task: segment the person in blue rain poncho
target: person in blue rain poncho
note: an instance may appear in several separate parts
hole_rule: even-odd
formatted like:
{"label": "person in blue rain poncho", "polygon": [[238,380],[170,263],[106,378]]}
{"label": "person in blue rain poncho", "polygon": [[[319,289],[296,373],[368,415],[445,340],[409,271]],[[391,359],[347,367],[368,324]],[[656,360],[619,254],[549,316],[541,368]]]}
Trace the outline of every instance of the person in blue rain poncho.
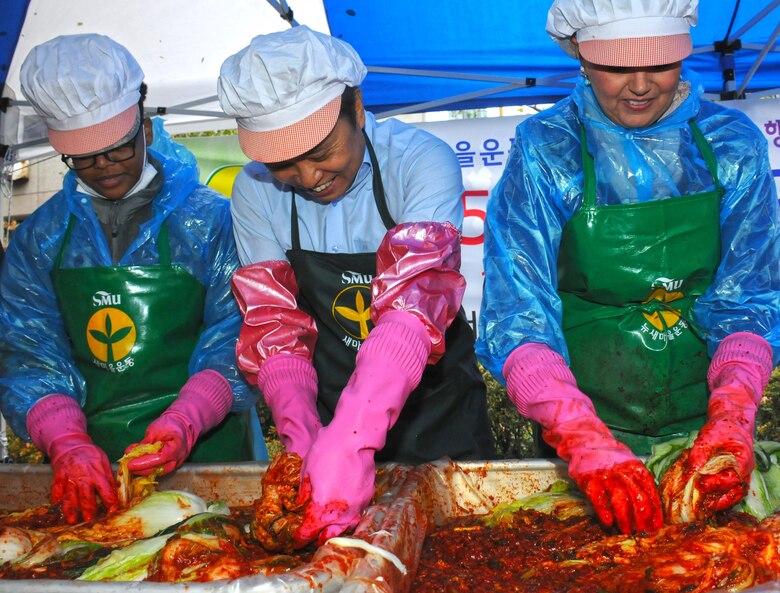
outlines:
{"label": "person in blue rain poncho", "polygon": [[[777,197],[764,137],[743,113],[703,99],[696,75],[681,64],[691,51],[690,28],[697,20],[696,0],[622,2],[603,0],[556,0],[549,13],[547,31],[583,68],[572,96],[519,124],[507,166],[489,201],[485,229],[485,283],[477,351],[483,364],[501,381],[521,414],[539,423],[543,439],[569,464],[569,474],[592,501],[601,520],[626,532],[658,528],[663,520],[662,504],[652,476],[635,455],[649,454],[652,444],[699,430],[695,443],[677,462],[686,482],[696,483],[700,517],[731,506],[745,495],[753,466],[753,436],[756,410],[780,350],[780,253]],[[722,469],[706,476],[714,459]]]}
{"label": "person in blue rain poncho", "polygon": [[171,472],[185,461],[232,461],[266,458],[262,439],[252,441],[252,427],[259,428],[253,405],[257,397],[240,375],[235,362],[235,345],[242,319],[230,288],[230,278],[238,267],[228,200],[199,183],[194,157],[172,141],[158,121],[151,150],[152,122],[143,119],[143,71],[126,49],[106,36],[90,34],[57,37],[32,49],[21,68],[22,91],[47,125],[50,141],[69,168],[61,189],[21,224],[12,237],[0,275],[0,405],[14,432],[46,452],[54,471],[52,502],[59,503],[68,522],[94,517],[101,499],[105,509],[118,506],[110,464],[137,442],[158,448],[129,462],[134,473]]}

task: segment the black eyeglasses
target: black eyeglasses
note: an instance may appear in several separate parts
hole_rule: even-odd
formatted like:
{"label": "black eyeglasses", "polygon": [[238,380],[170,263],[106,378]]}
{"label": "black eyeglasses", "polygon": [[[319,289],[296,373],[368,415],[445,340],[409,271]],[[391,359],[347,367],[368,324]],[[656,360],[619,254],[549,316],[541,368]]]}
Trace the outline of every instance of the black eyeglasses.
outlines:
{"label": "black eyeglasses", "polygon": [[61,159],[69,169],[77,171],[86,169],[94,166],[98,157],[101,156],[107,160],[114,163],[122,162],[132,159],[135,155],[135,147],[138,134],[143,127],[140,125],[130,141],[115,148],[91,155],[83,156],[74,156],[62,155]]}

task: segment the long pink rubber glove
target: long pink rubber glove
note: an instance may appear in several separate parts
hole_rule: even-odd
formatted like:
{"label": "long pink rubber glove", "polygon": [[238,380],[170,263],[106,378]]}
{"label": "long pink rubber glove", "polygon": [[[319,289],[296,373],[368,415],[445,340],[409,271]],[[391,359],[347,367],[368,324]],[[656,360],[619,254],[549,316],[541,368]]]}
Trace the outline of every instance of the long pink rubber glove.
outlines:
{"label": "long pink rubber glove", "polygon": [[418,222],[400,224],[387,232],[377,251],[377,273],[372,282],[371,319],[375,324],[358,353],[355,370],[339,399],[332,422],[321,430],[303,462],[299,501],[312,496],[296,538],[301,545],[316,538],[320,543],[354,526],[373,496],[375,470],[374,453],[384,447],[387,433],[396,421],[409,395],[419,384],[426,364],[435,364],[445,352],[445,331],[459,311],[466,283],[460,272],[460,232],[450,223]]}
{"label": "long pink rubber glove", "polygon": [[292,266],[287,261],[266,261],[245,266],[236,271],[231,280],[232,290],[244,319],[236,347],[238,366],[251,384],[257,385],[257,376],[264,362],[278,354],[294,354],[308,361],[312,360],[318,333],[314,319],[298,308],[297,297],[299,290]]}
{"label": "long pink rubber glove", "polygon": [[[200,435],[219,425],[229,412],[233,401],[233,393],[229,383],[220,373],[212,370],[203,370],[192,375],[185,384],[172,404],[155,420],[150,423],[140,444],[163,443],[163,447],[158,453],[141,456],[128,462],[128,469],[134,474],[147,475],[159,467],[163,467],[163,473],[170,473],[182,465],[187,458]],[[127,448],[126,453],[138,445],[133,443]]]}
{"label": "long pink rubber glove", "polygon": [[753,438],[756,412],[772,371],[772,348],[764,338],[751,333],[740,332],[729,335],[721,342],[711,362],[708,373],[708,381],[711,392],[706,423],[700,431],[685,460],[684,475],[690,475],[701,470],[711,459],[723,454],[732,456],[736,466],[715,474],[702,476],[697,484],[707,508],[703,509],[704,516],[711,516],[714,512],[731,507],[744,497],[749,487],[750,475],[754,468]]}
{"label": "long pink rubber glove", "polygon": [[388,231],[377,251],[377,274],[372,282],[371,320],[376,324],[381,316],[390,311],[404,311],[413,315],[425,326],[431,345],[431,352],[428,363],[435,364],[445,353],[445,333],[460,309],[466,286],[465,280],[460,272],[461,256],[461,238],[459,230],[450,223],[426,222],[400,224]]}
{"label": "long pink rubber glove", "polygon": [[113,473],[107,456],[104,451],[95,445],[87,434],[87,421],[81,408],[73,398],[59,394],[51,394],[36,402],[28,413],[26,425],[34,444],[50,458],[54,474],[51,496],[52,503],[61,504],[64,517],[71,524],[92,519],[96,516],[99,496],[108,512],[119,509]]}
{"label": "long pink rubber glove", "polygon": [[601,522],[608,526],[616,525],[619,530],[626,534],[639,531],[655,531],[663,525],[661,504],[653,476],[627,446],[616,440],[606,425],[597,416],[591,400],[577,388],[576,381],[564,359],[545,344],[526,343],[515,349],[506,362],[503,371],[506,378],[508,395],[523,416],[537,421],[543,428],[542,436],[556,451],[559,457],[568,462],[568,473],[591,502]]}
{"label": "long pink rubber glove", "polygon": [[294,537],[301,546],[315,539],[321,543],[355,526],[373,496],[375,475],[374,453],[384,447],[387,433],[396,421],[409,395],[419,383],[431,350],[430,339],[423,325],[414,315],[396,310],[382,316],[359,350],[354,371],[338,402],[332,422],[321,430],[303,462],[301,477],[300,500],[311,497],[301,526]]}
{"label": "long pink rubber glove", "polygon": [[304,457],[321,425],[316,406],[318,388],[316,371],[311,363],[318,333],[313,319],[298,308],[297,297],[299,290],[292,267],[285,261],[266,261],[242,267],[232,277],[232,289],[244,319],[236,348],[238,365],[250,383],[258,385],[271,412],[279,435],[287,450]]}
{"label": "long pink rubber glove", "polygon": [[271,410],[278,434],[287,451],[295,453],[304,458],[322,425],[316,407],[316,402],[318,389],[316,372],[311,362],[303,357],[293,354],[278,354],[269,358],[262,366],[257,376],[257,383],[263,394],[266,403]]}

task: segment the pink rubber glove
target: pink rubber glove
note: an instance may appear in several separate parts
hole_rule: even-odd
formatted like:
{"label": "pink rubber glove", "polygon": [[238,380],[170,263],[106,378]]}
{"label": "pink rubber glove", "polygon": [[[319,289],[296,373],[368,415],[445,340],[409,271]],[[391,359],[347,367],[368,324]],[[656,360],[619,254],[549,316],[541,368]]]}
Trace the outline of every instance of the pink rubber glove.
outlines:
{"label": "pink rubber glove", "polygon": [[264,362],[257,376],[257,383],[263,394],[266,403],[271,410],[278,434],[287,451],[295,453],[304,459],[317,433],[322,426],[316,407],[317,391],[318,391],[316,371],[309,360],[294,354],[276,354]]}
{"label": "pink rubber glove", "polygon": [[297,297],[299,290],[291,265],[285,261],[266,261],[243,267],[236,272],[231,281],[234,295],[244,318],[236,349],[238,365],[250,383],[258,385],[271,412],[280,437],[287,450],[303,457],[308,450],[321,424],[316,408],[317,384],[316,372],[311,363],[318,333],[313,319],[298,308]]}
{"label": "pink rubber glove", "polygon": [[506,362],[503,371],[506,378],[508,395],[523,416],[537,421],[542,427],[544,440],[556,449],[558,456],[569,463],[568,473],[591,502],[601,522],[608,526],[616,525],[619,530],[626,534],[639,531],[655,531],[663,525],[661,505],[653,476],[627,446],[616,440],[608,428],[597,416],[591,400],[577,388],[576,380],[562,357],[546,345],[527,343],[515,349]]}
{"label": "pink rubber glove", "polygon": [[[232,289],[244,319],[237,343],[236,352],[238,366],[251,384],[256,385],[258,381],[258,374],[265,361],[280,353],[296,355],[311,362],[318,334],[314,320],[297,307],[298,284],[291,266],[287,261],[265,261],[240,268],[231,279]],[[301,389],[308,388],[304,384]]]}
{"label": "pink rubber glove", "polygon": [[[148,426],[144,438],[140,444],[163,443],[163,447],[158,453],[141,456],[128,462],[130,472],[141,475],[148,475],[159,467],[163,467],[163,473],[170,473],[182,465],[189,455],[199,436],[220,424],[230,410],[233,400],[233,393],[229,383],[221,374],[212,370],[203,370],[192,375],[185,384],[172,404],[155,420]],[[127,453],[140,443],[129,445]]]}
{"label": "pink rubber glove", "polygon": [[466,285],[465,280],[460,272],[461,254],[460,248],[461,242],[460,232],[451,223],[419,222],[400,224],[387,232],[377,251],[377,273],[372,282],[371,318],[374,323],[387,312],[404,311],[415,316],[425,327],[432,346],[428,364],[435,364],[443,356],[445,349],[445,333],[460,309]]}
{"label": "pink rubber glove", "polygon": [[756,412],[772,371],[772,348],[764,338],[751,333],[741,332],[729,335],[721,342],[711,362],[708,373],[708,381],[711,392],[706,423],[700,431],[687,456],[680,458],[685,465],[682,475],[690,477],[700,472],[707,462],[718,456],[725,455],[732,457],[729,467],[718,473],[700,476],[696,484],[702,494],[701,501],[702,508],[696,512],[697,516],[708,517],[717,511],[729,508],[743,498],[747,492],[754,465],[753,438]]}
{"label": "pink rubber glove", "polygon": [[320,544],[354,526],[374,495],[375,466],[374,453],[384,447],[387,433],[396,421],[409,395],[419,384],[431,350],[430,339],[424,326],[414,315],[396,310],[382,316],[359,350],[354,371],[338,402],[332,422],[321,430],[303,462],[299,500],[312,499],[306,508],[303,523],[294,537],[301,546],[317,538]]}
{"label": "pink rubber glove", "polygon": [[82,517],[84,521],[91,521],[96,515],[99,496],[108,512],[119,509],[114,477],[107,455],[93,443],[86,431],[87,421],[81,408],[73,398],[59,394],[51,394],[36,402],[28,413],[26,425],[34,444],[50,458],[54,474],[51,496],[52,503],[61,504],[63,515],[69,524],[78,523]]}

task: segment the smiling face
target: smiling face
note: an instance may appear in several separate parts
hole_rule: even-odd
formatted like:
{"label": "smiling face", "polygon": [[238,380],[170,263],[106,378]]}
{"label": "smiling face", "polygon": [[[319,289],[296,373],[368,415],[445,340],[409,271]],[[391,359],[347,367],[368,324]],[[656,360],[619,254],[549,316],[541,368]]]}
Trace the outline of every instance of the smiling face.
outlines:
{"label": "smiling face", "polygon": [[603,111],[612,121],[626,128],[642,128],[654,124],[668,110],[676,94],[680,80],[682,62],[658,66],[631,68],[598,65],[579,58],[596,97]]}
{"label": "smiling face", "polygon": [[96,156],[94,164],[90,167],[76,171],[79,178],[82,182],[109,200],[118,200],[122,198],[133,188],[140,178],[144,167],[145,158],[145,149],[143,133],[144,125],[140,127],[134,138],[134,157],[120,162],[113,162],[109,160],[102,154]]}
{"label": "smiling face", "polygon": [[358,91],[355,101],[355,120],[342,113],[339,117],[333,129],[325,139],[312,149],[302,155],[290,160],[276,163],[265,163],[270,173],[279,181],[293,187],[296,192],[323,202],[332,202],[345,194],[352,184],[362,163],[365,150],[365,141],[361,130],[365,124],[365,115],[361,98]]}

